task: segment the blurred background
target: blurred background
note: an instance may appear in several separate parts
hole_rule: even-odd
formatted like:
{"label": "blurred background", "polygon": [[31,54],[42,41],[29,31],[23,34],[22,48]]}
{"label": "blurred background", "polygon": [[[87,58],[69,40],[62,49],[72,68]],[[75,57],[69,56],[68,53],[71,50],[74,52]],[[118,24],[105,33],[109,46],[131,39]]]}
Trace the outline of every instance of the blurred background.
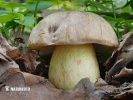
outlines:
{"label": "blurred background", "polygon": [[88,12],[93,12],[105,18],[111,25],[114,29],[116,33],[118,38],[119,38],[124,34],[130,31],[132,31],[133,25],[133,0],[0,0],[0,31],[6,39],[11,41],[13,43],[14,38],[20,37],[20,35],[25,34],[29,34],[34,26],[44,17],[45,17],[50,14],[59,11],[68,11],[72,10]]}

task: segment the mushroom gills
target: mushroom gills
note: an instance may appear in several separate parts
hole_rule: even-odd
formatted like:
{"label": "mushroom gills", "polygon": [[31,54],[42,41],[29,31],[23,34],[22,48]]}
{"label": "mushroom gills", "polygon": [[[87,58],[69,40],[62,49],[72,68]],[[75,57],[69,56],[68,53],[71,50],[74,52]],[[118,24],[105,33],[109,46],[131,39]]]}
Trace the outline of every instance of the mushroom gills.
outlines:
{"label": "mushroom gills", "polygon": [[51,59],[49,71],[49,81],[54,84],[57,88],[66,89],[73,89],[79,81],[83,78],[84,78],[88,77],[92,83],[95,83],[100,76],[100,74],[98,62],[96,56],[95,51],[92,44],[85,44],[81,45],[64,45],[56,46]]}

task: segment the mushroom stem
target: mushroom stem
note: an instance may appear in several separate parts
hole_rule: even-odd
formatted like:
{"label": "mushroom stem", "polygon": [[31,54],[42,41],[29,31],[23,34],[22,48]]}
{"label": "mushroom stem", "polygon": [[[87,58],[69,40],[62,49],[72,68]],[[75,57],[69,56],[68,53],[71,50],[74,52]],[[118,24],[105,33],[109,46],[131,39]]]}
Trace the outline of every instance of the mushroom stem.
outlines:
{"label": "mushroom stem", "polygon": [[56,47],[52,56],[50,64],[49,73],[49,79],[57,88],[66,89],[70,89],[74,88],[77,83],[83,78],[84,78],[88,77],[92,83],[96,82],[96,81],[100,76],[99,68],[96,56],[95,51],[92,45],[93,44],[85,44],[83,45],[68,45],[56,46]]}

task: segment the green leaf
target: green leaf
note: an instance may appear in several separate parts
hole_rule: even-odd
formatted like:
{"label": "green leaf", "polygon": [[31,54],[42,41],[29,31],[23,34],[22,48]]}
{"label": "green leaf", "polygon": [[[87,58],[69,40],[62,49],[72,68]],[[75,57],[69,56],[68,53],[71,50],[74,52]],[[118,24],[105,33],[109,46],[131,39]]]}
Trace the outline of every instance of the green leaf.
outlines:
{"label": "green leaf", "polygon": [[106,20],[110,23],[112,27],[118,27],[116,26],[125,20],[122,18],[115,18],[108,16],[104,16],[105,20]]}
{"label": "green leaf", "polygon": [[18,19],[23,20],[24,16],[23,14],[14,12],[12,13],[14,16],[14,18],[20,18]]}
{"label": "green leaf", "polygon": [[122,18],[115,18],[108,16],[103,17],[107,20],[117,22],[121,22],[125,20]]}
{"label": "green leaf", "polygon": [[[37,10],[41,10],[51,7],[53,4],[50,2],[40,2],[38,5]],[[34,11],[36,6],[36,2],[31,2],[33,3],[27,3],[25,7],[30,11]]]}
{"label": "green leaf", "polygon": [[85,2],[88,0],[72,0],[73,3],[77,5],[85,5]]}
{"label": "green leaf", "polygon": [[0,6],[1,8],[5,8],[6,10],[7,7],[6,2],[2,1],[0,1]]}
{"label": "green leaf", "polygon": [[97,2],[91,1],[87,2],[91,4],[89,5],[95,6],[93,7],[97,7],[104,11],[109,10],[110,10],[110,9]]}
{"label": "green leaf", "polygon": [[25,16],[23,21],[19,20],[14,20],[16,23],[30,27],[32,27],[34,25],[36,21],[34,17],[30,16]]}
{"label": "green leaf", "polygon": [[13,20],[14,16],[13,18],[13,15],[9,14],[0,14],[0,22],[3,23]]}
{"label": "green leaf", "polygon": [[38,5],[37,10],[41,10],[51,7],[53,4],[49,2],[40,2]]}
{"label": "green leaf", "polygon": [[[114,17],[113,13],[111,12],[102,12],[98,11],[100,12],[92,11],[90,11],[97,14],[103,17],[105,17],[103,16],[107,17],[105,16]],[[126,19],[130,17],[132,15],[130,13],[126,12],[125,13],[117,14],[116,15],[117,18],[121,18]]]}
{"label": "green leaf", "polygon": [[[107,1],[106,0],[101,0],[101,4],[111,4],[112,2],[111,0]],[[114,2],[114,1],[113,1]]]}
{"label": "green leaf", "polygon": [[14,29],[19,26],[19,24],[15,22],[13,20],[11,21],[6,22],[5,26],[7,30],[12,29]]}
{"label": "green leaf", "polygon": [[33,3],[29,2],[31,3],[26,3],[25,8],[30,11],[34,11],[36,6],[36,2],[31,2]]}
{"label": "green leaf", "polygon": [[133,20],[125,20],[126,23],[133,23]]}
{"label": "green leaf", "polygon": [[12,15],[14,19],[16,18],[22,20],[23,20],[24,16],[23,14],[16,12],[3,12],[3,14],[5,14]]}
{"label": "green leaf", "polygon": [[24,5],[19,3],[13,2],[8,2],[0,1],[0,7],[1,7],[8,10],[12,10],[18,7],[22,7]]}
{"label": "green leaf", "polygon": [[124,8],[130,5],[132,8],[133,0],[131,0],[127,2],[125,6],[121,7]]}
{"label": "green leaf", "polygon": [[130,6],[133,11],[133,3],[131,4],[130,5]]}
{"label": "green leaf", "polygon": [[20,3],[12,2],[7,2],[7,6],[13,9],[13,8],[22,7],[23,6],[22,2],[20,5]]}
{"label": "green leaf", "polygon": [[[57,2],[64,2],[61,0],[26,0],[26,2],[37,2],[40,1],[38,2],[43,1],[54,2],[52,3]],[[64,1],[65,1],[66,0],[64,0]]]}
{"label": "green leaf", "polygon": [[131,15],[131,14],[126,12],[126,13],[117,14],[117,18],[119,18],[128,19]]}
{"label": "green leaf", "polygon": [[[12,20],[16,18],[22,20],[23,20],[24,16],[23,14],[15,12],[5,11],[6,12],[2,12],[1,11],[0,16],[5,16],[2,18],[6,17],[5,18],[7,17],[7,20],[11,21]],[[6,19],[5,21],[7,22]],[[0,18],[0,20],[1,20],[1,19]]]}
{"label": "green leaf", "polygon": [[110,25],[114,28],[116,24],[116,22],[112,21],[108,21]]}
{"label": "green leaf", "polygon": [[114,4],[116,7],[117,8],[124,7],[122,6],[126,5],[127,1],[125,0],[115,0],[114,3]]}
{"label": "green leaf", "polygon": [[0,14],[7,13],[11,11],[5,10],[0,10]]}
{"label": "green leaf", "polygon": [[25,25],[30,27],[34,25],[36,21],[34,17],[30,16],[25,16],[24,21],[24,23],[27,24]]}

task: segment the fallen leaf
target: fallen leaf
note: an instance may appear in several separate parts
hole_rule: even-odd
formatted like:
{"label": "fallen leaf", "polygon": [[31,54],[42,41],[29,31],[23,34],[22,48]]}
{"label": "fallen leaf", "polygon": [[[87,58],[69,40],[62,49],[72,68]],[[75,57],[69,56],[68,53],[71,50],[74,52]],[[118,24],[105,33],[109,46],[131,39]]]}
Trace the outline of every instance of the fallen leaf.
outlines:
{"label": "fallen leaf", "polygon": [[0,51],[1,53],[6,54],[6,52],[13,51],[11,50],[18,49],[16,47],[12,47],[6,40],[2,35],[0,32],[0,48],[1,46]]}
{"label": "fallen leaf", "polygon": [[[75,88],[76,89],[70,90],[63,90],[55,88],[48,80],[41,77],[37,76],[27,73],[18,72],[14,74],[9,76],[8,80],[4,83],[5,85],[5,87],[2,87],[1,92],[0,90],[0,95],[2,100],[8,100],[10,96],[10,100],[67,100],[83,100],[83,99],[87,100],[89,99],[88,94],[95,89],[94,85],[90,82],[88,78],[82,79]],[[28,87],[32,90],[28,91],[6,91],[6,86],[11,87]],[[27,78],[29,79],[26,79]]]}
{"label": "fallen leaf", "polygon": [[7,76],[8,73],[6,72],[10,69],[18,69],[19,71],[19,66],[10,58],[6,55],[0,52],[0,81],[1,83],[6,79],[8,75]]}
{"label": "fallen leaf", "polygon": [[36,61],[36,56],[37,56],[35,51],[31,50],[27,50],[25,53],[21,54],[21,56],[15,60],[16,62],[19,66],[22,72],[23,71],[31,73],[35,70],[37,66],[40,62]]}
{"label": "fallen leaf", "polygon": [[[131,82],[132,78],[133,73],[132,75],[131,71],[129,74],[129,70],[132,70],[133,68],[132,64],[133,66],[133,33],[131,32],[130,32],[126,34],[122,37],[119,47],[112,53],[112,55],[107,61],[105,64],[107,71],[108,71],[105,76],[105,81],[109,83],[110,84],[120,85],[121,84],[125,82]],[[126,74],[125,71],[127,72]],[[126,70],[124,69],[126,68]]]}

